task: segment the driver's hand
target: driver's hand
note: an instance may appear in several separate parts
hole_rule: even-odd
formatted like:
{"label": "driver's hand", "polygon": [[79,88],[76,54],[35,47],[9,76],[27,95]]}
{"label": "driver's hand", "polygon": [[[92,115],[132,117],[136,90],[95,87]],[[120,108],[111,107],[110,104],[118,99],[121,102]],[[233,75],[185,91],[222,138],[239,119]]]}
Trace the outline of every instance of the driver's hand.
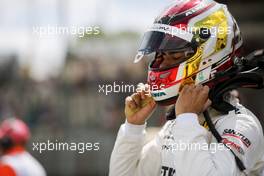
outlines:
{"label": "driver's hand", "polygon": [[151,96],[149,92],[149,89],[146,85],[145,87],[136,93],[132,94],[132,95],[127,97],[125,101],[125,113],[127,121],[128,122],[135,125],[143,125],[150,116],[156,106],[156,102],[154,100]]}
{"label": "driver's hand", "polygon": [[176,116],[185,113],[194,113],[198,115],[208,108],[210,106],[211,102],[208,98],[209,91],[209,87],[207,86],[197,85],[191,84],[193,85],[185,85],[181,91],[177,100],[175,110]]}

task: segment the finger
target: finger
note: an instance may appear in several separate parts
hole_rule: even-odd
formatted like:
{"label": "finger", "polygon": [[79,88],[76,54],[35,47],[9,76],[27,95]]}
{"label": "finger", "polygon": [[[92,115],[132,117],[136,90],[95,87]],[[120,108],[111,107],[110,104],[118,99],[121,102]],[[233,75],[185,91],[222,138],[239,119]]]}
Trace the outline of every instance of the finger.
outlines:
{"label": "finger", "polygon": [[133,109],[137,107],[137,106],[133,99],[131,98],[133,97],[128,96],[127,98],[126,96],[125,103],[128,107],[129,107]]}
{"label": "finger", "polygon": [[156,103],[154,100],[152,101],[147,105],[141,109],[140,113],[142,113],[140,114],[144,116],[149,115],[147,116],[151,115],[151,114],[154,110],[156,107]]}
{"label": "finger", "polygon": [[202,90],[203,88],[203,86],[199,84],[194,87],[198,90]]}
{"label": "finger", "polygon": [[145,90],[144,88],[145,95],[148,95],[146,96],[151,97],[151,90],[150,85],[146,84],[145,85]]}
{"label": "finger", "polygon": [[151,96],[150,91],[150,86],[147,84],[139,83],[141,84],[138,84],[139,91],[136,92],[140,92],[141,98],[142,99],[146,99],[146,98]]}
{"label": "finger", "polygon": [[197,86],[194,84],[190,84],[190,88],[193,89]]}
{"label": "finger", "polygon": [[211,106],[212,102],[210,99],[207,99],[207,100],[203,108],[203,112],[209,108]]}
{"label": "finger", "polygon": [[203,87],[202,85],[196,85],[194,89],[193,88],[193,92],[195,92],[195,94],[198,94],[202,91]]}
{"label": "finger", "polygon": [[133,94],[132,94],[131,98],[132,96],[132,98],[135,102],[138,107],[142,106],[141,105],[141,97],[140,93],[135,93]]}
{"label": "finger", "polygon": [[189,84],[189,87],[187,91],[185,92],[189,93],[193,93],[195,90],[195,85],[193,84]]}
{"label": "finger", "polygon": [[144,90],[145,92],[149,92],[150,90],[150,85],[149,84],[145,84]]}
{"label": "finger", "polygon": [[148,84],[139,83],[137,86],[138,89],[139,87],[139,90],[147,92],[148,90],[149,92],[149,88],[150,88]]}
{"label": "finger", "polygon": [[209,94],[209,90],[210,90],[208,86],[203,86],[203,87],[202,91],[207,94]]}
{"label": "finger", "polygon": [[145,86],[143,83],[139,83],[137,86],[136,92],[142,92],[144,90]]}
{"label": "finger", "polygon": [[186,94],[184,93],[188,92],[188,90],[190,86],[188,85],[184,85],[184,86],[181,91],[180,94]]}
{"label": "finger", "polygon": [[137,88],[136,92],[140,94],[141,99],[145,99],[145,92],[144,94],[145,85],[143,83],[139,83],[137,86]]}
{"label": "finger", "polygon": [[156,102],[154,99],[151,99],[151,101],[149,103],[150,106],[152,107],[156,106],[157,103]]}
{"label": "finger", "polygon": [[144,91],[142,91],[141,93],[140,91],[140,96],[142,100],[146,99],[146,96]]}
{"label": "finger", "polygon": [[[143,93],[144,97],[144,98],[151,97],[150,88],[151,87],[147,84],[145,84],[144,87],[143,91],[144,95]],[[143,97],[142,96],[142,98],[143,98]]]}
{"label": "finger", "polygon": [[195,89],[196,85],[195,87],[195,84],[190,84],[189,87],[191,90]]}
{"label": "finger", "polygon": [[208,86],[204,86],[199,94],[200,96],[199,97],[204,103],[208,100],[209,92],[209,87]]}

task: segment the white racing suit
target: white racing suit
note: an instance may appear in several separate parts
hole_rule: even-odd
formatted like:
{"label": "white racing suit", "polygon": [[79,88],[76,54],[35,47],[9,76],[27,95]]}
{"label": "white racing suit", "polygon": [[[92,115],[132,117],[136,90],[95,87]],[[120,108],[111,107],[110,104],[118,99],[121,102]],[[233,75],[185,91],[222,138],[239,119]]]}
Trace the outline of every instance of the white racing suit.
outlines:
{"label": "white racing suit", "polygon": [[263,171],[264,165],[264,140],[262,128],[260,123],[254,114],[238,103],[236,105],[237,110],[231,111],[226,115],[222,115],[218,117],[214,121],[217,130],[222,137],[224,143],[228,145],[231,150],[241,159],[247,169],[242,173],[237,166],[233,155],[230,150],[222,144],[219,144],[209,131],[199,124],[197,115],[192,113],[187,113],[179,115],[175,120],[168,121],[152,141],[144,145],[145,133],[146,125],[132,125],[127,122],[120,127],[111,158],[109,176],[225,176],[250,175],[264,175]]}
{"label": "white racing suit", "polygon": [[[8,166],[9,169],[11,169],[15,176],[46,176],[46,173],[44,169],[40,163],[30,154],[26,151],[21,152],[17,153],[13,153],[7,154],[1,157],[0,160],[0,164],[2,164]],[[0,171],[0,176],[5,176],[7,175],[2,175],[3,172]]]}

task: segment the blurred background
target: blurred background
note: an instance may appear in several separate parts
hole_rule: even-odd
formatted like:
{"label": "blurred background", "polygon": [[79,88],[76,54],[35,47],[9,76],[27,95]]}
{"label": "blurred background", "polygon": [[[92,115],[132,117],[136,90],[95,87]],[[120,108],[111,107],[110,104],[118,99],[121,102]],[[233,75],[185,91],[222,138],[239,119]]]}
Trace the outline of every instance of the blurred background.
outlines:
{"label": "blurred background", "polygon": [[[99,85],[105,85],[113,83],[135,85],[146,80],[146,63],[132,64],[143,32],[153,21],[155,16],[172,0],[106,0],[0,0],[0,118],[18,116],[29,124],[32,132],[32,139],[27,149],[42,163],[50,176],[80,176],[85,175],[94,176],[107,175],[109,160],[118,128],[124,121],[123,107],[125,97],[131,93],[127,92],[121,93],[111,93],[107,95],[99,91]],[[246,53],[264,47],[264,0],[252,0],[248,1],[242,0],[219,1],[228,4],[229,9],[237,20],[243,34]],[[44,142],[48,140],[58,140],[64,142],[100,142],[100,151],[80,153],[67,151],[50,151],[40,154],[36,151],[32,151],[32,142]],[[264,91],[240,90],[242,102],[250,109],[257,114],[264,125]],[[76,28],[87,27],[98,28],[100,33],[96,35],[87,33],[82,36],[75,34],[63,34],[52,31],[50,35],[40,35],[40,30],[58,27]],[[150,126],[161,126],[164,122],[164,109],[159,108],[149,123]]]}

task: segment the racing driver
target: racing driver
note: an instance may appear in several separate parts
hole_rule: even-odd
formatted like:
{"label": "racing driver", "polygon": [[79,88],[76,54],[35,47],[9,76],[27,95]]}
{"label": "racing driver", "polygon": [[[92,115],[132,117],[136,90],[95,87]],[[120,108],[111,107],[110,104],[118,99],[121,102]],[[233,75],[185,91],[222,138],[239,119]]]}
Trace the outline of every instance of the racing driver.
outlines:
{"label": "racing driver", "polygon": [[[241,58],[242,38],[237,24],[225,5],[211,0],[183,0],[174,2],[156,18],[154,23],[145,34],[135,61],[136,62],[146,57],[151,58],[148,70],[148,85],[125,99],[125,107],[126,122],[120,127],[110,161],[109,176],[215,176],[264,175],[264,142],[263,131],[259,121],[255,115],[239,103],[238,97],[228,89],[223,96],[223,100],[216,103],[212,100],[215,96],[209,96],[211,91],[220,85],[220,90],[225,89],[222,85],[229,85],[238,84],[233,77],[224,77],[235,68],[235,63]],[[146,123],[157,105],[172,105],[174,117],[167,121],[158,134],[148,143],[144,144]],[[205,111],[212,115],[213,128],[208,129],[205,124]],[[238,79],[243,81],[249,79]]]}
{"label": "racing driver", "polygon": [[46,176],[45,171],[41,164],[26,151],[25,147],[29,139],[30,135],[29,129],[25,123],[21,120],[17,118],[8,118],[3,121],[0,126],[0,149],[1,153],[0,160],[0,176]]}

